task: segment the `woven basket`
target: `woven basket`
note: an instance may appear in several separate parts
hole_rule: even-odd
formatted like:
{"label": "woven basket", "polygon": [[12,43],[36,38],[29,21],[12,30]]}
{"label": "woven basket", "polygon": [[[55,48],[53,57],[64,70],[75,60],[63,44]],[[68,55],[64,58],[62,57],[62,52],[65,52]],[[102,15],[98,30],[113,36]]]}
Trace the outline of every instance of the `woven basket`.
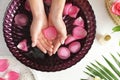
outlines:
{"label": "woven basket", "polygon": [[115,23],[116,25],[120,25],[120,17],[112,13],[111,9],[112,5],[113,2],[110,0],[105,0],[105,4],[108,12],[111,17]]}
{"label": "woven basket", "polygon": [[[32,48],[31,45],[31,40],[30,33],[29,29],[32,21],[32,16],[31,12],[25,10],[24,8],[25,0],[13,0],[8,7],[5,14],[3,25],[4,28],[3,28],[5,40],[8,47],[12,54],[22,63],[29,67],[37,70],[51,72],[49,71],[55,72],[53,71],[58,71],[63,70],[70,67],[78,62],[88,53],[89,49],[90,49],[95,37],[96,23],[94,13],[88,1],[86,0],[67,0],[66,3],[70,2],[79,7],[81,11],[79,12],[77,17],[81,16],[84,19],[85,23],[85,29],[86,29],[88,34],[87,34],[86,38],[85,38],[81,40],[77,40],[81,43],[82,47],[77,54],[72,54],[70,58],[66,60],[61,60],[57,55],[57,54],[50,57],[50,56],[43,54],[40,50],[36,48]],[[23,13],[27,15],[29,19],[27,26],[22,27],[14,24],[14,18],[17,13]],[[27,39],[28,43],[27,41],[28,49],[29,49],[28,52],[26,52],[22,51],[17,48],[17,44],[23,39]],[[68,20],[67,21],[66,25],[68,33],[71,33],[72,28],[72,24],[74,20],[74,18],[71,18],[67,16],[64,20],[64,21]],[[46,13],[48,9],[49,9],[47,5],[45,5]]]}

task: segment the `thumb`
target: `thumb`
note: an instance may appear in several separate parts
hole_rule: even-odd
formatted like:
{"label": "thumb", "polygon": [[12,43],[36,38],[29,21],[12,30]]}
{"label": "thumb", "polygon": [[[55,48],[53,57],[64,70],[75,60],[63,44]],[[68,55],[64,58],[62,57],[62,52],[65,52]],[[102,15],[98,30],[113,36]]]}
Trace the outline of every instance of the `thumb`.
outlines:
{"label": "thumb", "polygon": [[38,33],[38,32],[33,30],[32,32],[31,30],[31,37],[32,43],[32,47],[35,47],[37,45]]}
{"label": "thumb", "polygon": [[32,47],[35,47],[37,44],[37,36],[33,35],[32,36]]}

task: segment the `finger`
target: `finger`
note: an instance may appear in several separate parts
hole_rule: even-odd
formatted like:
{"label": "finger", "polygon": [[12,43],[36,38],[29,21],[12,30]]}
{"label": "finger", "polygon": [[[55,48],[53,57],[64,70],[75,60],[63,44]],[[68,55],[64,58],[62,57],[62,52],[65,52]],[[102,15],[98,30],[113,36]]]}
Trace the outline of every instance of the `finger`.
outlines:
{"label": "finger", "polygon": [[35,47],[37,43],[38,36],[41,30],[40,24],[42,23],[37,24],[39,23],[38,22],[34,20],[33,21],[31,25],[30,31],[32,43],[32,47]]}
{"label": "finger", "polygon": [[32,47],[35,47],[37,44],[37,35],[32,35]]}
{"label": "finger", "polygon": [[53,48],[52,41],[48,41],[44,36],[40,37],[39,36],[39,41],[42,41],[40,40],[44,41],[45,44],[49,47]]}
{"label": "finger", "polygon": [[39,34],[31,30],[31,37],[32,43],[32,47],[35,47],[37,43],[38,35]]}
{"label": "finger", "polygon": [[42,46],[48,51],[52,52],[52,47],[49,47],[51,46],[46,44],[44,39],[42,37],[39,41],[39,44],[40,42]]}
{"label": "finger", "polygon": [[55,43],[54,44],[53,54],[55,54],[60,46],[61,44],[59,40],[57,39]]}
{"label": "finger", "polygon": [[43,47],[41,43],[39,43],[38,41],[37,46],[40,50],[46,54],[47,52],[47,50]]}
{"label": "finger", "polygon": [[52,56],[54,54],[52,52],[48,51],[49,56]]}
{"label": "finger", "polygon": [[43,46],[45,48],[50,51],[52,50],[49,50],[53,48],[52,42],[47,40],[47,39],[41,34],[39,38],[39,40]]}
{"label": "finger", "polygon": [[53,46],[52,41],[49,41],[45,39],[44,42],[45,40],[45,44],[51,48],[53,48]]}

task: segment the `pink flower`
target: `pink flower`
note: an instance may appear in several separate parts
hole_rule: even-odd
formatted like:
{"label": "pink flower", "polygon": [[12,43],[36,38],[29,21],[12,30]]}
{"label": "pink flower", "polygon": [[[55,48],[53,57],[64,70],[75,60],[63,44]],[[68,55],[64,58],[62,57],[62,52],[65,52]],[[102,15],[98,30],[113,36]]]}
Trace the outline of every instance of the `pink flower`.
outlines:
{"label": "pink flower", "polygon": [[113,3],[112,8],[112,12],[117,15],[120,15],[120,0],[117,0]]}

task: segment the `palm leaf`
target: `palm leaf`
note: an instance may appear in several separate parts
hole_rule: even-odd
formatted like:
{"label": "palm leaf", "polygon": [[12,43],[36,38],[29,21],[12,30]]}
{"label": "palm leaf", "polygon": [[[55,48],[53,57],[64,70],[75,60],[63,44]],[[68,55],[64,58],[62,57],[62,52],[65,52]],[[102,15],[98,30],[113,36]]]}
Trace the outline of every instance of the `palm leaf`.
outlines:
{"label": "palm leaf", "polygon": [[91,73],[85,71],[83,72],[92,77],[94,77],[96,76]]}
{"label": "palm leaf", "polygon": [[113,68],[113,70],[120,78],[120,73],[118,69],[107,59],[103,56],[103,57],[108,64],[111,68],[112,70]]}
{"label": "palm leaf", "polygon": [[100,72],[93,68],[89,66],[88,65],[86,69],[88,70],[93,74],[100,77],[100,78],[104,78],[104,77]]}
{"label": "palm leaf", "polygon": [[93,66],[106,78],[110,80],[112,80],[112,79],[104,70],[92,63],[91,62],[92,66]]}
{"label": "palm leaf", "polygon": [[118,53],[119,58],[120,57],[120,53]]}
{"label": "palm leaf", "polygon": [[120,69],[120,61],[116,58],[115,57],[115,56],[111,54],[112,57],[116,63],[119,67]]}
{"label": "palm leaf", "polygon": [[119,42],[119,47],[120,45],[120,40]]}
{"label": "palm leaf", "polygon": [[[120,72],[116,67],[116,66],[111,63],[107,58],[103,56],[103,57],[105,61],[111,69],[111,70],[107,67],[106,67],[102,64],[100,62],[96,61],[97,64],[91,63],[91,66],[87,66],[87,68],[86,66],[87,72],[84,71],[85,73],[92,77],[98,76],[102,79],[109,80],[120,80],[117,78],[120,78]],[[115,62],[120,69],[120,60],[115,57],[115,56],[111,54],[112,58]],[[120,56],[120,54],[118,53],[119,58]]]}
{"label": "palm leaf", "polygon": [[97,64],[107,73],[109,73],[107,74],[113,78],[113,79],[118,80],[116,76],[108,69],[103,65],[100,63],[96,61]]}

